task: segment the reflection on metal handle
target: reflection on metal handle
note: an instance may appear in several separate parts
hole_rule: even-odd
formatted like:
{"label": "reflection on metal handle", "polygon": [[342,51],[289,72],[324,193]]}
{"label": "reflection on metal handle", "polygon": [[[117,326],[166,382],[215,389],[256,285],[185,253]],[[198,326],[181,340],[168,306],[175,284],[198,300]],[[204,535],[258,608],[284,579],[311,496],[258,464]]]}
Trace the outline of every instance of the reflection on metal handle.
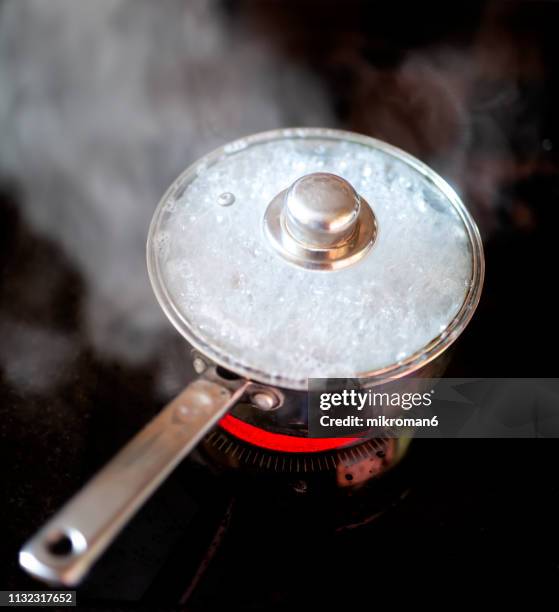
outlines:
{"label": "reflection on metal handle", "polygon": [[233,391],[215,382],[201,378],[192,383],[168,405],[106,466],[72,499],[21,549],[19,558],[20,564],[27,572],[50,583],[72,586],[80,582],[96,560],[110,544],[122,528],[182,459],[189,453],[202,437],[242,396],[250,383],[245,380]]}

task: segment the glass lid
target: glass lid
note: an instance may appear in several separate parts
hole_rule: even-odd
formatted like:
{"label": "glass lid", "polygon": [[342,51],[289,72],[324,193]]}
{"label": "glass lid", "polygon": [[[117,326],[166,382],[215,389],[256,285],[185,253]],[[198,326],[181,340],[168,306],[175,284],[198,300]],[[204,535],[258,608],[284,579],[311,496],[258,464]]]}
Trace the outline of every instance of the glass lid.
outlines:
{"label": "glass lid", "polygon": [[327,129],[289,129],[257,134],[227,145],[200,159],[176,180],[158,205],[149,232],[147,250],[149,273],[157,298],[172,323],[190,343],[218,363],[253,380],[304,390],[310,377],[368,377],[380,381],[414,371],[442,352],[466,326],[478,302],[483,279],[483,251],[476,226],[455,192],[433,171],[413,157],[380,141],[353,133]]}

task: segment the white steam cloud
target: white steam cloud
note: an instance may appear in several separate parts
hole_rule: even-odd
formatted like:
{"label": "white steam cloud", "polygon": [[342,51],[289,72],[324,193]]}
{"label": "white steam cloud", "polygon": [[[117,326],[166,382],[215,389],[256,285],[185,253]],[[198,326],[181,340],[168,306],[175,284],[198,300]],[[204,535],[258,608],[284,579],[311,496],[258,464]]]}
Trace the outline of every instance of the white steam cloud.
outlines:
{"label": "white steam cloud", "polygon": [[[104,354],[137,364],[154,357],[161,344],[161,333],[171,329],[156,303],[147,279],[144,254],[147,229],[157,201],[175,176],[204,152],[248,133],[289,125],[332,125],[333,120],[324,94],[313,76],[275,56],[271,49],[240,28],[232,28],[215,2],[100,0],[90,2],[28,0],[3,2],[0,9],[0,176],[15,178],[21,184],[23,213],[33,230],[59,244],[86,280],[85,320],[91,345]],[[10,377],[17,384],[20,376]]]}

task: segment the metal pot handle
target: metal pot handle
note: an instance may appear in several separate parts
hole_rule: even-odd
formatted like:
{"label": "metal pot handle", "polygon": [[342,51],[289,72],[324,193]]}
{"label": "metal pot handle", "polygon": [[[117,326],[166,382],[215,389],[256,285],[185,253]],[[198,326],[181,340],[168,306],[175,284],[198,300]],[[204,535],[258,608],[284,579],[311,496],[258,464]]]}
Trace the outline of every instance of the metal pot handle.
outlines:
{"label": "metal pot handle", "polygon": [[243,395],[252,383],[241,379],[233,390],[203,377],[192,382],[143,429],[79,492],[42,528],[20,549],[19,564],[30,574],[49,583],[67,586],[77,585],[124,526],[184,457],[188,454],[204,435]]}

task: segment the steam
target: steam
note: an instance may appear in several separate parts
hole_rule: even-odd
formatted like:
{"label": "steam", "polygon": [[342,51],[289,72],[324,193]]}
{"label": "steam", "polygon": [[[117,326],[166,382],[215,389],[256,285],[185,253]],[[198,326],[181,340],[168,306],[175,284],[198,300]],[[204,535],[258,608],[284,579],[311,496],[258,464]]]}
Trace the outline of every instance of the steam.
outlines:
{"label": "steam", "polygon": [[485,237],[495,230],[498,222],[495,212],[500,190],[505,183],[521,178],[536,171],[549,172],[549,163],[541,158],[553,148],[553,144],[543,131],[544,100],[526,85],[540,79],[545,69],[536,32],[523,34],[524,40],[507,25],[507,10],[514,11],[516,4],[488,3],[477,30],[469,43],[459,45],[437,44],[409,53],[396,68],[381,70],[365,60],[359,53],[347,54],[340,60],[343,68],[349,70],[355,83],[348,121],[352,129],[379,137],[423,159],[454,185],[474,214]]}
{"label": "steam", "polygon": [[[325,95],[313,76],[275,56],[271,49],[242,30],[231,28],[215,2],[104,0],[81,4],[68,0],[3,2],[0,12],[0,173],[21,182],[23,214],[35,231],[59,244],[86,280],[87,295],[84,316],[90,343],[103,354],[138,364],[153,358],[161,348],[161,338],[170,328],[155,301],[147,279],[144,251],[147,229],[156,204],[168,185],[185,167],[212,148],[249,133],[289,125],[333,125]],[[45,331],[28,329],[43,338]],[[24,379],[10,376],[17,383]]]}
{"label": "steam", "polygon": [[[17,179],[23,191],[22,212],[33,230],[58,244],[81,273],[87,289],[83,318],[89,341],[101,354],[141,365],[166,353],[165,340],[173,333],[157,305],[148,284],[144,254],[146,234],[155,205],[167,186],[186,166],[211,149],[239,136],[283,126],[336,126],[329,94],[313,74],[282,52],[276,35],[274,49],[267,43],[266,30],[274,27],[272,14],[267,23],[227,19],[220,3],[210,0],[152,2],[147,0],[104,0],[77,3],[70,0],[6,0],[0,7],[0,176]],[[324,63],[350,72],[352,84],[345,127],[385,139],[421,157],[448,178],[464,194],[486,234],[495,216],[491,212],[498,186],[514,173],[530,171],[532,160],[518,160],[510,149],[510,132],[517,127],[524,104],[517,87],[520,79],[541,69],[539,58],[528,42],[519,52],[518,41],[498,26],[499,15],[491,8],[471,44],[461,47],[433,46],[409,55],[398,67],[382,70],[371,65],[347,37],[334,42]],[[532,119],[523,132],[548,150],[554,145],[539,132],[539,124]],[[494,154],[492,159],[471,155],[472,146],[482,144]],[[161,380],[173,380],[163,359]],[[29,328],[44,340],[46,330]],[[21,382],[26,377],[13,374],[9,379]],[[2,363],[10,357],[3,351]]]}

